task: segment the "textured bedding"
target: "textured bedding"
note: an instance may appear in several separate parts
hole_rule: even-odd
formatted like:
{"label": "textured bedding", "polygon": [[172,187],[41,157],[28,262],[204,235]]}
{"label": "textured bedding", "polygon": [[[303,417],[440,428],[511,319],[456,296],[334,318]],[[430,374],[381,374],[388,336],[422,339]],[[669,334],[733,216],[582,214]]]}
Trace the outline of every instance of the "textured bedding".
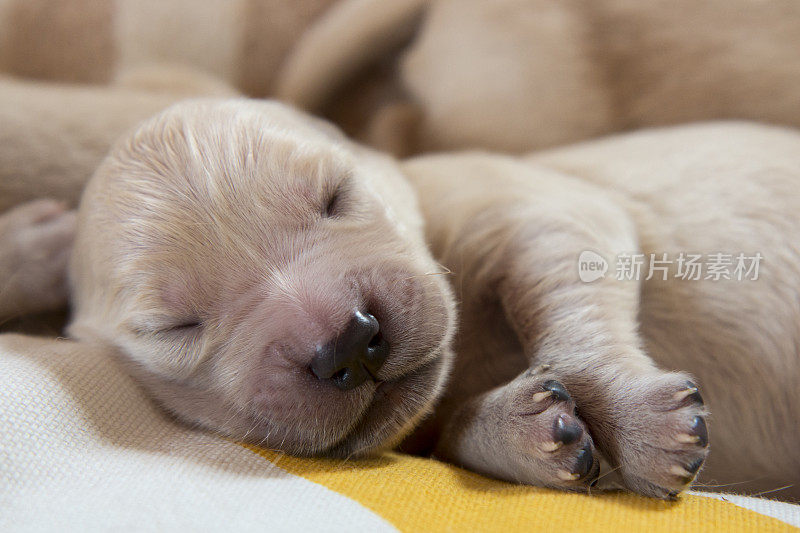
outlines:
{"label": "textured bedding", "polygon": [[234,442],[180,425],[154,405],[104,351],[69,341],[41,339],[32,354],[30,337],[0,335],[0,531],[76,530],[166,531],[170,530],[305,531],[509,531],[534,529],[542,531],[791,531],[800,528],[800,506],[758,498],[691,492],[673,504],[620,493],[586,496],[498,482],[436,461],[390,453],[368,460],[339,461],[295,458]]}

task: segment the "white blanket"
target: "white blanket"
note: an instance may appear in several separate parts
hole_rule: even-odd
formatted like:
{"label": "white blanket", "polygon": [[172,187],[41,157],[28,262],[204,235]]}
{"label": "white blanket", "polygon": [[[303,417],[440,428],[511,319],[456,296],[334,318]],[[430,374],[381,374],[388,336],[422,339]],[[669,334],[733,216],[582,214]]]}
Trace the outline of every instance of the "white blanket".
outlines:
{"label": "white blanket", "polygon": [[[728,504],[704,497],[686,496],[674,506],[626,495],[617,500],[517,487],[486,480],[489,490],[477,486],[479,475],[466,484],[459,470],[430,460],[394,457],[376,478],[375,465],[325,469],[312,461],[287,458],[264,451],[264,456],[233,442],[179,425],[152,403],[106,353],[66,340],[35,339],[14,335],[0,335],[0,531],[229,531],[325,531],[448,530],[474,510],[488,520],[481,527],[507,529],[505,506],[521,497],[518,490],[525,490],[526,508],[538,503],[554,513],[554,502],[564,502],[571,518],[594,521],[593,513],[605,515],[596,524],[639,524],[652,520],[654,531],[660,526],[691,525],[690,519],[715,520],[716,525],[737,524],[776,530],[800,525],[800,506],[727,495]],[[585,517],[575,510],[575,502],[584,502]],[[474,509],[473,498],[482,498],[483,509]],[[533,508],[543,524],[548,513]],[[380,493],[381,502],[369,498],[370,493]],[[525,529],[522,511],[516,526]],[[397,512],[408,504],[415,512]]]}

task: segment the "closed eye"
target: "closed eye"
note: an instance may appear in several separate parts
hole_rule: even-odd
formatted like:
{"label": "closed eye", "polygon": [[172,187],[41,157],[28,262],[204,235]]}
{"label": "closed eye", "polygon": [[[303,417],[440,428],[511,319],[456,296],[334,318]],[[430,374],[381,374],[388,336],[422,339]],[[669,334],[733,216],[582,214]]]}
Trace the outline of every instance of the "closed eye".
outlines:
{"label": "closed eye", "polygon": [[162,329],[158,332],[163,333],[185,333],[199,329],[203,325],[198,321],[189,322],[183,323],[177,325]]}
{"label": "closed eye", "polygon": [[153,340],[160,342],[166,342],[173,345],[184,346],[188,343],[192,343],[201,338],[203,333],[203,325],[199,322],[188,322],[166,328],[159,329],[151,334]]}
{"label": "closed eye", "polygon": [[155,315],[132,320],[128,327],[131,332],[137,336],[144,337],[151,337],[169,339],[181,337],[195,336],[203,332],[204,325],[202,320],[193,318],[187,318],[182,320],[164,315]]}
{"label": "closed eye", "polygon": [[323,216],[327,218],[331,218],[337,216],[337,205],[339,202],[338,193],[334,193],[328,200],[323,212]]}
{"label": "closed eye", "polygon": [[150,336],[165,338],[183,337],[191,335],[196,335],[202,331],[203,324],[199,321],[189,321],[166,326],[161,326],[153,328],[140,329],[138,333]]}
{"label": "closed eye", "polygon": [[338,186],[327,198],[322,214],[324,218],[335,218],[343,215],[344,207],[344,200],[345,192],[342,186]]}

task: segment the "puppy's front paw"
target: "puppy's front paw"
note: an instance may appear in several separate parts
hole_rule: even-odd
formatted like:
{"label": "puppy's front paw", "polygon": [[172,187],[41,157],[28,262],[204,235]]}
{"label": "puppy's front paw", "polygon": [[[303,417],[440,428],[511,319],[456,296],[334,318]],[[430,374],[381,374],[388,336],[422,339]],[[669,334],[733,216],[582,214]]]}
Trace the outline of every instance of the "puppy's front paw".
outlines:
{"label": "puppy's front paw", "polygon": [[469,455],[474,459],[469,466],[482,472],[511,481],[570,490],[585,490],[598,476],[599,466],[592,439],[584,423],[577,414],[575,403],[564,385],[551,375],[526,372],[505,386],[489,393],[484,399],[479,412],[480,430],[485,435],[471,439]]}
{"label": "puppy's front paw", "polygon": [[43,310],[54,309],[65,304],[67,299],[66,273],[68,260],[74,237],[76,223],[74,211],[69,211],[60,203],[50,200],[36,200],[22,205],[3,214],[0,218],[0,284],[0,314],[10,317]]}
{"label": "puppy's front paw", "polygon": [[536,475],[545,485],[571,489],[581,488],[595,479],[599,471],[599,463],[595,457],[593,441],[583,421],[578,417],[575,403],[565,386],[553,377],[541,376],[528,372],[517,385],[509,401],[508,415],[510,419],[513,437],[519,452],[536,459],[540,466]]}
{"label": "puppy's front paw", "polygon": [[705,418],[707,414],[697,385],[684,374],[664,373],[637,379],[627,387],[628,395],[624,398],[616,398],[612,405],[616,405],[611,438],[598,436],[606,431],[595,432],[598,443],[618,464],[623,481],[627,487],[634,491],[648,496],[672,500],[693,481],[700,469],[708,453],[708,433]]}

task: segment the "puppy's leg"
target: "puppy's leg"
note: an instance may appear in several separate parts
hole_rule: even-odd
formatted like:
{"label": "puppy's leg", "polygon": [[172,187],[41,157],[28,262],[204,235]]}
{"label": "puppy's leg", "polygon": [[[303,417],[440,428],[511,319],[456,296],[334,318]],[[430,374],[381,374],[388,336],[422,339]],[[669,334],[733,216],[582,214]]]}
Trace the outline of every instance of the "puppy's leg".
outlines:
{"label": "puppy's leg", "polygon": [[22,205],[0,215],[0,321],[36,312],[57,309],[67,304],[67,284],[66,280],[67,264],[75,232],[75,211],[67,211],[63,204],[50,200],[37,200]]}
{"label": "puppy's leg", "polygon": [[702,399],[693,380],[688,375],[668,373],[658,370],[642,350],[637,334],[637,319],[640,285],[638,281],[620,281],[611,273],[593,283],[582,283],[577,274],[577,262],[581,251],[590,250],[610,259],[621,252],[635,253],[637,249],[635,234],[626,214],[604,199],[599,191],[591,197],[572,196],[570,206],[575,216],[572,221],[554,220],[542,211],[531,212],[522,225],[528,228],[549,228],[522,230],[512,236],[503,262],[502,279],[496,287],[505,315],[518,335],[524,350],[536,364],[550,365],[551,370],[575,397],[580,411],[600,449],[620,472],[626,485],[637,492],[656,497],[673,497],[695,477],[706,455],[707,436]]}
{"label": "puppy's leg", "polygon": [[[420,190],[430,238],[439,259],[459,277],[454,282],[461,291],[463,325],[473,333],[491,321],[480,315],[496,301],[518,338],[531,367],[546,365],[548,376],[526,380],[523,393],[514,382],[468,402],[453,415],[440,446],[449,457],[468,466],[507,478],[549,484],[553,471],[561,472],[569,463],[556,454],[550,471],[544,471],[539,459],[544,433],[530,440],[540,448],[534,452],[506,434],[522,427],[517,411],[537,412],[543,394],[550,390],[553,381],[564,385],[600,451],[621,474],[625,484],[634,491],[656,497],[672,497],[692,480],[706,456],[707,435],[702,400],[690,376],[660,371],[643,351],[636,331],[640,283],[616,279],[613,272],[589,284],[578,277],[578,256],[587,249],[607,258],[638,250],[636,229],[626,210],[601,189],[575,179],[518,164],[510,160],[483,156],[467,156],[460,158],[422,160],[408,167]],[[535,423],[544,432],[554,419],[549,407],[540,414],[548,417]],[[553,403],[558,396],[554,392],[547,400]],[[486,354],[482,357],[503,357],[503,354]],[[569,474],[584,474],[574,467]],[[560,408],[568,414],[570,403]],[[536,466],[523,470],[522,463]]]}

